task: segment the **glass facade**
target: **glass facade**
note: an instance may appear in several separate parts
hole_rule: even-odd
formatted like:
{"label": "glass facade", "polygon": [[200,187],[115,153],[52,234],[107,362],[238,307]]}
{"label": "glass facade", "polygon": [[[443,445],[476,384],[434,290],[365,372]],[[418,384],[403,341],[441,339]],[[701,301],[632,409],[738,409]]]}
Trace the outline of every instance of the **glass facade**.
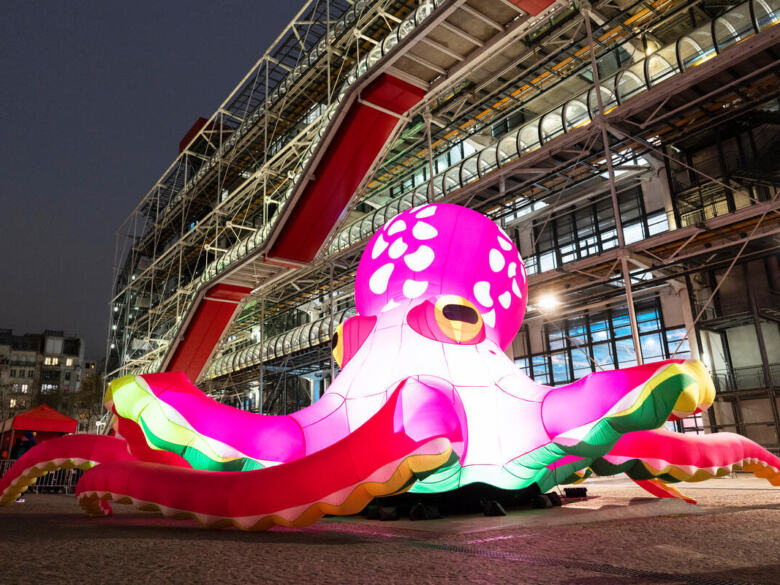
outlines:
{"label": "glass facade", "polygon": [[[607,197],[588,206],[580,207],[546,221],[542,220],[535,222],[533,230],[536,253],[524,259],[528,274],[548,271],[570,262],[601,253],[618,246],[617,232],[611,200]],[[643,239],[669,229],[665,210],[660,210],[650,214],[646,213],[641,187],[637,186],[619,193],[619,204],[625,243],[629,244]]]}
{"label": "glass facade", "polygon": [[[638,363],[633,343],[627,307],[618,307],[549,323],[544,326],[544,342],[546,347],[545,352],[516,359],[516,363],[532,378],[539,383],[556,386],[572,382],[591,372],[634,366]],[[684,340],[685,328],[680,326],[668,327],[664,325],[659,298],[637,302],[635,307],[643,361],[648,362],[672,358],[690,358],[689,340]]]}

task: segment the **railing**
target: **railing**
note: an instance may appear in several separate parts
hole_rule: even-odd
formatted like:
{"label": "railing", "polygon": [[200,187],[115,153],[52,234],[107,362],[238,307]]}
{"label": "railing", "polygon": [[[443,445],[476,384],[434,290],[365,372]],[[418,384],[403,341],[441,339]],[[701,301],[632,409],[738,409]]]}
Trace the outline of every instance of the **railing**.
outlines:
{"label": "railing", "polygon": [[720,393],[730,392],[743,390],[762,389],[767,387],[767,377],[765,374],[769,373],[769,378],[775,387],[780,381],[780,363],[772,363],[766,368],[762,365],[734,368],[715,371],[711,374],[716,387],[716,391]]}
{"label": "railing", "polygon": [[[426,202],[426,193],[432,185],[433,199],[440,199],[452,192],[478,180],[490,172],[544,146],[549,141],[581,126],[589,125],[600,113],[595,85],[552,109],[502,136],[483,149],[455,164],[432,178],[431,185],[426,182],[343,229],[330,245],[329,252],[336,253],[352,246],[366,238],[397,213]],[[605,115],[632,98],[673,76],[700,65],[717,55],[729,46],[737,44],[780,22],[780,0],[753,0],[738,5],[713,21],[705,24],[680,37],[677,41],[658,50],[601,81],[600,86],[601,102]]]}
{"label": "railing", "polygon": [[[38,478],[36,482],[27,489],[34,493],[54,493],[71,494],[75,492],[75,488],[78,481],[84,472],[78,469],[58,469]],[[16,461],[15,459],[0,459],[0,478],[13,466]]]}

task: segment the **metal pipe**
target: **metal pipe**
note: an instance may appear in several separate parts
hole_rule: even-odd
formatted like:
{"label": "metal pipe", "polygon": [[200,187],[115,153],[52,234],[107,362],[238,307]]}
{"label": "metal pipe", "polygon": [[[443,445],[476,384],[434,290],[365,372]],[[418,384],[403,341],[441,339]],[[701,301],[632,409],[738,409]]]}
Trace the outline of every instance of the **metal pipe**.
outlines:
{"label": "metal pipe", "polygon": [[611,151],[609,147],[609,140],[603,110],[603,102],[601,94],[601,88],[592,35],[590,3],[585,2],[582,6],[586,30],[595,91],[598,105],[598,116],[593,120],[600,128],[609,180],[609,184],[621,263],[621,269],[625,286],[627,303],[634,349],[636,356],[637,363],[642,364],[643,362],[630,278],[630,273],[628,269],[626,252],[618,199],[615,183],[615,177]]}

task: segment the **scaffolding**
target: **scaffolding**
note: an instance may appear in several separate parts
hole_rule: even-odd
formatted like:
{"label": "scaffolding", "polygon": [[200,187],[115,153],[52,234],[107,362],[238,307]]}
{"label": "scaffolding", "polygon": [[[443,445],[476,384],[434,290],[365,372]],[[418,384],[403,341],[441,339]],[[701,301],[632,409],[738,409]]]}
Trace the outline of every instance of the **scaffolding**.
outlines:
{"label": "scaffolding", "polygon": [[[777,255],[780,213],[776,162],[758,157],[726,177],[684,157],[676,147],[730,128],[777,124],[779,5],[776,0],[755,0],[730,4],[693,1],[554,3],[538,16],[530,16],[508,0],[452,0],[441,2],[309,3],[186,148],[120,229],[109,347],[111,376],[161,368],[199,293],[214,282],[245,282],[250,289],[201,374],[199,385],[222,401],[260,412],[287,412],[314,401],[338,372],[328,348],[336,326],[355,313],[351,286],[363,246],[376,229],[401,211],[431,201],[457,202],[487,214],[512,235],[525,256],[529,275],[529,324],[551,321],[537,301],[553,290],[559,298],[556,319],[617,306],[626,308],[635,363],[643,361],[642,328],[635,306],[667,290],[703,299],[681,302],[683,336],[663,346],[670,356],[685,348],[694,356],[707,352],[700,330],[725,327],[713,305],[727,276],[744,263]],[[310,180],[308,162],[318,158],[338,126],[340,109],[354,87],[383,71],[425,90],[422,100],[399,117],[399,125],[310,262],[269,267],[263,254],[284,223],[301,184]],[[763,359],[757,378],[772,402],[772,423],[780,435],[774,387],[778,382],[758,324]],[[746,323],[776,322],[780,311],[756,300],[742,318]],[[705,291],[695,280],[721,270],[727,275]],[[649,213],[641,196],[657,188],[660,204]],[[720,383],[737,386],[732,371]]]}

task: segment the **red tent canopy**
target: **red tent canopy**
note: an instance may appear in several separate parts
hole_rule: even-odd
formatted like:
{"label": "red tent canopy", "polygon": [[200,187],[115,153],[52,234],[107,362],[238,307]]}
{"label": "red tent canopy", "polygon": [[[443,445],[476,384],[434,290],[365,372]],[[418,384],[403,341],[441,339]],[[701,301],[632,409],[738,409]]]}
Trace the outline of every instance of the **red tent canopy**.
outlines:
{"label": "red tent canopy", "polygon": [[47,405],[44,404],[16,415],[10,422],[6,421],[3,425],[3,430],[7,431],[12,429],[18,431],[33,431],[63,433],[74,433],[78,424],[77,420],[64,415]]}

